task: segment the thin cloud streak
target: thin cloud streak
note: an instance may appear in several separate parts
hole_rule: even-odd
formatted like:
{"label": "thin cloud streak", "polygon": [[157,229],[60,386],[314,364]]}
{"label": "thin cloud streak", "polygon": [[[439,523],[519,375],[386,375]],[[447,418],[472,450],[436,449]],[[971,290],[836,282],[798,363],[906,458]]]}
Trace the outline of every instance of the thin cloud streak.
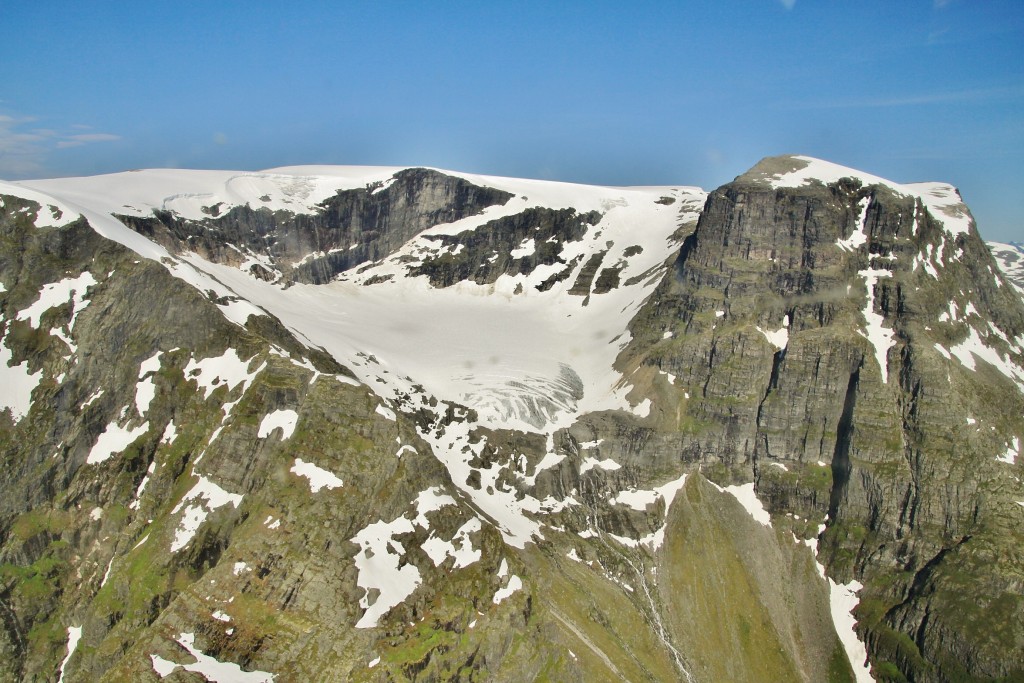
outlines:
{"label": "thin cloud streak", "polygon": [[[108,133],[72,133],[43,128],[29,128],[37,120],[33,117],[23,116],[19,117],[0,114],[0,177],[24,177],[45,173],[47,160],[52,151],[83,146],[88,144],[110,142],[121,140],[121,136]],[[74,130],[88,130],[87,126],[76,124],[70,127]]]}
{"label": "thin cloud streak", "polygon": [[774,104],[775,109],[809,110],[818,109],[844,109],[900,107],[958,103],[967,104],[984,103],[1024,96],[1024,86],[1006,87],[942,92],[886,98],[826,101],[782,102]]}
{"label": "thin cloud streak", "polygon": [[122,138],[117,135],[102,133],[92,133],[90,134],[80,134],[68,136],[64,139],[60,140],[56,143],[56,147],[60,149],[80,146],[93,142],[99,142],[116,141]]}

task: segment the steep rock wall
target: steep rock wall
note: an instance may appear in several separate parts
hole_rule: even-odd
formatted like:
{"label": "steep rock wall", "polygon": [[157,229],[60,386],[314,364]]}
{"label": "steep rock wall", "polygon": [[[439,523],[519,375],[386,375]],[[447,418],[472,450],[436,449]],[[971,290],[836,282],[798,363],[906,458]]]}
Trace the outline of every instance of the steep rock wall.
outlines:
{"label": "steep rock wall", "polygon": [[[634,343],[620,361],[624,367],[651,365],[674,377],[681,397],[676,414],[662,417],[685,433],[683,458],[702,463],[704,472],[722,484],[754,480],[760,497],[775,515],[789,515],[796,535],[813,538],[821,521],[827,526],[819,539],[828,571],[843,582],[855,576],[863,582],[858,630],[870,640],[876,671],[898,670],[910,680],[943,680],[952,673],[979,678],[1019,675],[1021,634],[1011,627],[992,627],[987,606],[996,602],[1008,617],[1022,614],[1014,478],[1018,465],[997,459],[1021,432],[1022,396],[1012,374],[980,361],[973,368],[949,352],[976,335],[1008,366],[1021,364],[1020,338],[1024,325],[1020,301],[996,274],[991,257],[975,231],[955,235],[915,197],[853,178],[792,188],[775,187],[763,179],[780,161],[771,159],[711,195],[697,227],[684,244],[674,269],[633,324]],[[1006,560],[985,565],[974,553],[989,556],[999,546]],[[971,594],[974,603],[938,598]],[[953,568],[961,561],[971,565],[969,573]]]}

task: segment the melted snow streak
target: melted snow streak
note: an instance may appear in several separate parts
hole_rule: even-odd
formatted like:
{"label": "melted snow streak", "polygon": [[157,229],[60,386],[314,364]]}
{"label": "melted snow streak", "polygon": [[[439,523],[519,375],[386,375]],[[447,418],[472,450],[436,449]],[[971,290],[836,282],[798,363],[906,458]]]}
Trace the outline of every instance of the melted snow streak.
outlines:
{"label": "melted snow streak", "polygon": [[61,663],[59,669],[59,674],[58,683],[63,683],[65,670],[66,666],[74,653],[80,640],[82,633],[82,626],[76,627],[72,626],[67,629],[68,636],[67,647],[67,654]]}
{"label": "melted snow streak", "polygon": [[888,352],[895,343],[894,330],[884,327],[884,316],[875,311],[875,285],[881,277],[892,277],[892,271],[872,268],[860,271],[857,274],[864,277],[867,290],[867,297],[863,315],[865,319],[865,331],[859,331],[860,334],[870,341],[874,349],[876,359],[880,368],[882,382],[887,384],[888,370]]}

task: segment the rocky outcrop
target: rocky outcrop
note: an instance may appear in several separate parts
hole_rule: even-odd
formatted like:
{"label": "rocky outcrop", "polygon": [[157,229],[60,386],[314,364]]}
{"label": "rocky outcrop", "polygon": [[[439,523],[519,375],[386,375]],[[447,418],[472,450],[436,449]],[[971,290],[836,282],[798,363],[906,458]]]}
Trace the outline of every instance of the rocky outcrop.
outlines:
{"label": "rocky outcrop", "polygon": [[537,286],[538,291],[546,291],[569,276],[579,261],[579,256],[569,261],[562,257],[565,243],[579,241],[590,227],[597,224],[602,216],[595,211],[580,216],[574,209],[555,210],[539,208],[532,208],[511,216],[491,221],[471,231],[455,235],[427,236],[440,245],[440,255],[429,257],[408,271],[411,276],[425,275],[434,287],[445,287],[467,280],[480,284],[494,283],[501,275],[531,274],[538,266],[552,266],[557,271]]}
{"label": "rocky outcrop", "polygon": [[199,221],[183,219],[168,211],[155,211],[152,217],[118,216],[129,227],[175,252],[191,251],[210,261],[238,265],[247,263],[251,274],[262,279],[319,284],[329,282],[338,274],[365,263],[384,259],[428,227],[456,221],[480,212],[487,207],[506,203],[513,195],[495,189],[476,186],[465,180],[428,169],[408,169],[397,172],[390,181],[352,190],[344,190],[320,203],[317,213],[309,214],[277,211],[246,205],[233,207],[222,213],[215,207],[209,207],[210,218]]}

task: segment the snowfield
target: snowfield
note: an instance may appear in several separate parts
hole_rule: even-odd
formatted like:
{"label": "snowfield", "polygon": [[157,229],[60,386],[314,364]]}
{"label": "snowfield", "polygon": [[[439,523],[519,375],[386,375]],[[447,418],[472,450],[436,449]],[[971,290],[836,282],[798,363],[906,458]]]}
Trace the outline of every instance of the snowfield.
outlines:
{"label": "snowfield", "polygon": [[[476,407],[482,425],[548,433],[572,423],[580,413],[604,409],[631,409],[625,397],[630,388],[612,366],[620,349],[629,341],[626,325],[656,285],[660,269],[680,245],[669,237],[682,223],[697,219],[707,193],[694,187],[615,188],[442,172],[516,195],[512,200],[462,220],[429,228],[396,254],[345,282],[285,287],[256,279],[239,268],[210,262],[193,255],[175,256],[121,224],[115,215],[147,216],[154,210],[169,210],[186,219],[208,219],[211,206],[222,212],[239,204],[308,214],[335,192],[388,181],[400,169],[388,167],[310,167],[278,168],[259,173],[220,171],[146,170],[91,177],[30,181],[7,185],[11,192],[85,216],[101,234],[167,266],[172,273],[199,289],[235,299],[220,306],[228,319],[242,325],[250,314],[274,314],[302,340],[324,348],[388,401],[418,383],[430,395]],[[552,273],[543,266],[528,275],[502,276],[492,286],[463,282],[446,289],[433,288],[424,277],[407,277],[401,259],[435,246],[426,236],[452,235],[535,206],[601,212],[604,218],[578,242],[566,242],[562,256],[566,260],[607,248],[604,266],[621,264],[620,281],[647,274],[640,282],[585,299],[567,293],[583,263],[561,285],[542,293],[534,288]],[[526,239],[513,250],[513,256],[527,256],[537,247],[533,239]],[[393,280],[367,287],[361,283],[390,273]],[[675,203],[656,203],[667,196]],[[213,386],[201,381],[208,394]]]}

